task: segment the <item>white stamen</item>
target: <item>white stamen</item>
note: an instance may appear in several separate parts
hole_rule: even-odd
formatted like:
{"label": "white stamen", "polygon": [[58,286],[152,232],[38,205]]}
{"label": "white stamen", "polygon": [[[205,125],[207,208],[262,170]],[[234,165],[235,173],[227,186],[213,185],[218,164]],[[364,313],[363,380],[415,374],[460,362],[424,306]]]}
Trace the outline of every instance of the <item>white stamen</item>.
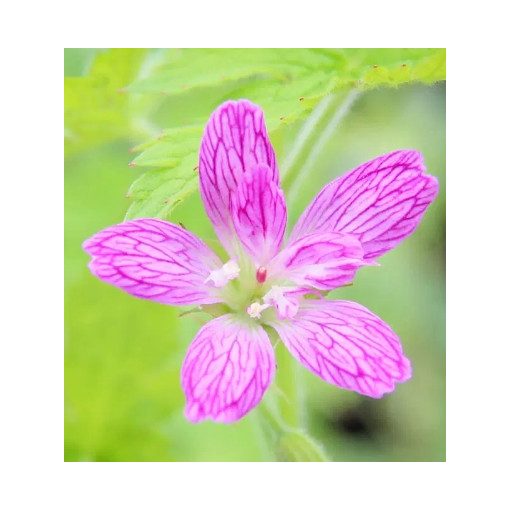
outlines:
{"label": "white stamen", "polygon": [[284,294],[288,291],[297,290],[293,287],[288,287],[272,286],[270,290],[263,296],[264,303],[275,308],[280,319],[291,318],[295,316],[298,310],[299,306],[298,300],[292,297],[288,297]]}
{"label": "white stamen", "polygon": [[268,304],[261,304],[257,301],[248,306],[248,307],[246,311],[251,318],[255,318],[260,319],[261,317],[261,313],[266,309],[270,307],[270,305]]}
{"label": "white stamen", "polygon": [[273,304],[271,303],[275,302],[283,300],[281,299],[286,299],[284,295],[286,291],[294,290],[294,287],[285,287],[274,285],[263,297],[264,304],[265,303]]}
{"label": "white stamen", "polygon": [[212,281],[215,287],[224,287],[229,281],[239,277],[240,269],[237,263],[233,260],[229,260],[228,262],[223,265],[220,269],[215,270],[211,272],[204,282],[205,283]]}

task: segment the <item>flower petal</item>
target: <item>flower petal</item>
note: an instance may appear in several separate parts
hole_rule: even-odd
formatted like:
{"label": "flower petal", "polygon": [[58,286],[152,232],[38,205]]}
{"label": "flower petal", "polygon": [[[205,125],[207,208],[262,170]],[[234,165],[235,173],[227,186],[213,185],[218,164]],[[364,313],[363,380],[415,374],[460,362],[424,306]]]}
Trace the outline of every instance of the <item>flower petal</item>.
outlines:
{"label": "flower petal", "polygon": [[353,280],[356,270],[361,266],[366,264],[363,259],[363,250],[360,242],[354,235],[326,232],[307,235],[290,244],[275,257],[268,267],[268,274],[273,277],[289,280],[296,284],[307,288],[311,287],[320,290],[330,290],[348,284]]}
{"label": "flower petal", "polygon": [[241,244],[259,266],[266,264],[279,250],[284,235],[287,218],[287,212],[283,192],[273,180],[273,171],[266,165],[260,164],[245,172],[240,181],[236,192],[232,194],[231,211],[234,227]]}
{"label": "flower petal", "polygon": [[426,174],[422,156],[419,152],[410,150],[401,150],[384,155],[362,165],[325,186],[299,219],[291,237],[294,241],[309,233],[331,231],[355,234],[362,243],[366,259],[373,259],[387,252],[412,233],[417,227],[427,207],[436,197],[438,190],[437,178]]}
{"label": "flower petal", "polygon": [[138,219],[110,227],[94,235],[83,244],[83,249],[93,257],[89,265],[92,273],[102,280],[118,287],[135,296],[167,304],[183,305],[216,303],[222,301],[213,294],[214,290],[204,282],[212,270],[222,266],[217,256],[197,237],[180,227],[158,219]]}
{"label": "flower petal", "polygon": [[231,315],[224,315],[213,320],[203,326],[189,348],[182,367],[181,382],[187,400],[185,414],[190,421],[197,422],[207,419],[226,423],[239,420],[260,402],[274,375],[275,367],[274,351],[267,334],[259,324],[242,322]]}
{"label": "flower petal", "polygon": [[258,164],[266,164],[271,171],[271,180],[278,186],[279,178],[275,154],[267,133],[262,108],[246,100],[239,101],[228,101],[219,106],[212,114],[205,128],[200,150],[199,169],[201,195],[208,215],[220,239],[228,251],[232,254],[232,245],[233,227],[230,215],[230,206],[231,196],[236,190],[244,172],[249,171]]}
{"label": "flower petal", "polygon": [[304,304],[292,322],[277,322],[270,324],[276,329],[284,343],[290,351],[304,366],[327,382],[375,398],[380,398],[386,393],[393,391],[397,382],[403,382],[411,378],[411,368],[409,360],[403,355],[401,344],[396,334],[381,319],[359,304],[347,301],[333,301],[325,300],[311,300]]}

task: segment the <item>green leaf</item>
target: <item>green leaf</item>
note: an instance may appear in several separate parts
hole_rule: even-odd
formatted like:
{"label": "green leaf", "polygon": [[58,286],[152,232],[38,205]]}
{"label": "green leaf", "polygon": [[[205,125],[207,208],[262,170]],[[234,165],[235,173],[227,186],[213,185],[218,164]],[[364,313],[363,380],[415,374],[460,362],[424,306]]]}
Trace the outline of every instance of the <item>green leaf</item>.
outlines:
{"label": "green leaf", "polygon": [[126,220],[141,217],[151,217],[168,218],[175,207],[176,207],[197,189],[197,157],[195,153],[183,158],[177,165],[167,168],[159,168],[148,171],[133,183],[127,194],[133,201],[126,214]]}
{"label": "green leaf", "polygon": [[[412,82],[431,83],[445,79],[445,49],[185,49],[180,50],[158,50],[156,62],[144,76],[128,85],[125,89],[136,97],[147,95],[184,98],[207,96],[216,105],[227,99],[247,98],[264,108],[268,128],[271,133],[306,116],[326,94],[356,88],[364,90],[382,86],[393,87]],[[193,126],[169,129],[159,137],[135,148],[134,152],[141,151],[132,164],[138,167],[159,167],[148,176],[137,180],[130,191],[135,202],[128,212],[128,217],[151,213],[165,218],[173,210],[175,201],[182,201],[190,194],[196,181],[192,159],[197,159],[201,132],[211,110],[194,111]]]}
{"label": "green leaf", "polygon": [[153,169],[144,174],[132,184],[126,196],[134,200],[126,213],[126,219],[132,219],[138,217],[153,217],[168,218],[171,211],[197,189],[198,147],[203,126],[190,126],[181,128],[167,130],[155,141],[134,148],[133,151],[144,151],[132,161],[131,166],[153,167]]}
{"label": "green leaf", "polygon": [[442,49],[430,51],[426,50],[399,50],[403,52],[400,59],[393,59],[385,57],[385,53],[383,53],[391,50],[381,50],[381,59],[382,65],[376,63],[372,64],[365,71],[360,81],[361,88],[372,88],[383,85],[388,86],[396,86],[407,83],[419,82],[430,84],[439,81],[444,80],[446,76],[446,52]]}
{"label": "green leaf", "polygon": [[169,95],[177,95],[186,93],[195,88],[216,86],[241,79],[254,77],[260,79],[274,78],[284,81],[289,77],[307,73],[311,73],[321,69],[331,69],[335,64],[336,55],[313,49],[185,49],[183,50],[168,50],[162,58],[163,63],[157,67],[151,76],[136,81],[127,87],[128,92],[141,93],[153,93]]}
{"label": "green leaf", "polygon": [[[354,86],[362,87],[393,86],[410,82],[422,82],[429,83],[445,79],[445,64],[446,54],[444,49],[319,49],[197,49],[169,50],[160,57],[161,64],[155,67],[150,75],[135,81],[126,88],[128,92],[173,95],[186,94],[197,88],[222,86],[226,83],[243,81],[268,82],[274,87],[288,85],[298,78],[308,78],[315,82],[318,78],[324,83],[335,82],[335,89]],[[303,83],[302,96],[306,94],[306,79]],[[327,87],[322,92],[327,93]]]}
{"label": "green leaf", "polygon": [[198,153],[197,149],[204,126],[185,126],[185,127],[169,129],[164,131],[157,139],[133,148],[131,152],[143,152],[133,160],[131,166],[147,166],[152,167],[156,166],[173,167],[179,165],[182,160],[190,154],[194,154],[198,161]]}

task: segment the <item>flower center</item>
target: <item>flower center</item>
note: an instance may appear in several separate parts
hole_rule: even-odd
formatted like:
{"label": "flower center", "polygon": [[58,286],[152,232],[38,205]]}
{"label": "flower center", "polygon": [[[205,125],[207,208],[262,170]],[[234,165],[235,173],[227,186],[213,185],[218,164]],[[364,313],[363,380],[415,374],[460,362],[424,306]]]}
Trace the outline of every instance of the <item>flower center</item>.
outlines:
{"label": "flower center", "polygon": [[[275,285],[276,281],[273,276],[269,277],[267,268],[263,266],[256,268],[252,263],[241,256],[235,260],[231,259],[218,269],[212,271],[204,282],[211,282],[218,289],[217,294],[232,313],[246,314],[252,319],[272,320],[277,317],[281,320],[293,318],[297,313],[299,308],[299,294],[296,294],[297,287]],[[268,315],[262,314],[268,309]]]}
{"label": "flower center", "polygon": [[263,304],[261,304],[259,300],[252,302],[246,309],[247,314],[252,318],[257,319],[261,319],[261,315],[263,311],[269,308],[274,308],[279,319],[287,319],[292,318],[297,314],[299,307],[299,299],[291,293],[297,289],[293,287],[285,287],[273,285],[267,293],[262,298]]}

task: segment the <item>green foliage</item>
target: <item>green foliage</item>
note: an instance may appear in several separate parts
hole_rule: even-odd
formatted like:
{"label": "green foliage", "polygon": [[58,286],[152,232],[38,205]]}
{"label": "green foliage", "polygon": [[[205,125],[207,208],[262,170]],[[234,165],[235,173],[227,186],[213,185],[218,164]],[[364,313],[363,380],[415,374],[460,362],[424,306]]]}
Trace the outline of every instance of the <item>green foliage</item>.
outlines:
{"label": "green foliage", "polygon": [[187,93],[196,88],[218,86],[225,83],[249,78],[257,82],[272,82],[273,87],[290,84],[296,81],[301,85],[295,89],[305,93],[302,97],[307,98],[306,91],[307,85],[320,83],[323,87],[317,87],[317,91],[323,94],[347,86],[371,87],[379,85],[398,85],[404,83],[419,81],[428,83],[445,79],[445,49],[316,49],[200,49],[168,50],[161,59],[161,63],[150,76],[136,81],[126,88],[131,92],[176,95]]}
{"label": "green foliage", "polygon": [[133,201],[126,218],[145,216],[168,218],[175,207],[189,196],[196,187],[196,170],[201,132],[212,108],[226,99],[248,98],[264,108],[268,128],[272,133],[306,116],[325,95],[355,88],[365,90],[380,87],[393,87],[412,82],[431,83],[445,79],[445,49],[318,49],[236,49],[110,50],[98,55],[88,77],[66,78],[66,141],[69,150],[88,144],[138,134],[141,128],[151,132],[158,130],[151,115],[158,116],[154,104],[163,112],[165,101],[177,101],[194,105],[192,122],[189,111],[181,112],[174,104],[162,121],[163,127],[175,126],[151,141],[132,149],[140,154],[132,161],[133,166],[147,169],[147,173],[134,182],[127,194]]}
{"label": "green foliage", "polygon": [[277,450],[281,461],[304,462],[324,462],[328,460],[321,447],[310,437],[305,433],[301,431],[289,431],[283,434],[277,446]]}
{"label": "green foliage", "polygon": [[134,199],[126,214],[126,219],[131,219],[139,217],[151,217],[168,218],[172,210],[197,189],[196,155],[191,155],[182,159],[176,167],[160,168],[147,172],[134,182],[128,192],[128,197]]}
{"label": "green foliage", "polygon": [[[339,50],[305,49],[203,50],[169,50],[164,63],[151,76],[133,83],[126,90],[135,93],[147,93],[179,96],[196,93],[218,94],[217,104],[226,98],[247,98],[263,107],[270,133],[305,116],[326,94],[352,88],[370,89],[380,86],[395,86],[412,82],[431,83],[445,78],[445,51],[421,49],[355,49]],[[172,130],[171,140],[164,136],[150,145],[134,162],[138,166],[151,167],[156,163],[165,168],[146,173],[150,183],[150,192],[143,179],[136,182],[131,191],[136,202],[127,215],[131,219],[143,211],[156,212],[159,217],[168,217],[175,200],[181,201],[188,195],[195,180],[192,154],[198,154],[200,131],[190,133],[189,127]],[[175,188],[185,182],[185,191],[177,194]],[[201,120],[204,124],[211,111],[203,111]],[[176,168],[177,180],[173,180],[169,168]],[[225,95],[225,83],[231,86]]]}
{"label": "green foliage", "polygon": [[[197,89],[219,87],[236,81],[237,87],[231,91],[231,98],[246,97],[261,104],[265,111],[269,129],[277,128],[280,123],[291,123],[308,111],[325,95],[342,89],[356,87],[364,89],[380,86],[395,86],[412,82],[430,83],[445,79],[445,49],[345,49],[341,50],[309,49],[190,49],[186,50],[169,50],[161,65],[148,77],[136,81],[126,88],[129,92],[180,95],[187,94]],[[204,111],[204,118],[210,113]]]}
{"label": "green foliage", "polygon": [[[172,444],[162,431],[164,420],[173,413],[179,413],[183,402],[180,393],[168,394],[168,387],[179,379],[179,360],[169,360],[169,353],[180,351],[180,347],[168,331],[178,329],[177,310],[137,300],[95,281],[87,275],[78,284],[69,288],[66,297],[67,344],[65,366],[66,437],[65,454],[67,461],[105,461],[128,460],[132,461],[167,460]],[[125,321],[126,315],[143,317],[143,321]],[[104,310],[108,310],[108,320],[99,320]]]}
{"label": "green foliage", "polygon": [[144,174],[133,183],[128,192],[128,197],[133,200],[126,215],[126,220],[138,217],[154,217],[167,218],[175,207],[190,195],[197,188],[197,147],[202,127],[184,127],[177,129],[171,129],[164,132],[157,141],[142,145],[134,150],[146,149],[132,161],[132,166],[158,167]]}
{"label": "green foliage", "polygon": [[114,49],[98,53],[87,76],[69,76],[64,79],[65,98],[64,103],[65,137],[65,150],[67,155],[78,150],[83,149],[96,143],[106,142],[129,135],[131,127],[131,119],[129,113],[130,98],[121,89],[136,77],[147,51],[142,49]]}

